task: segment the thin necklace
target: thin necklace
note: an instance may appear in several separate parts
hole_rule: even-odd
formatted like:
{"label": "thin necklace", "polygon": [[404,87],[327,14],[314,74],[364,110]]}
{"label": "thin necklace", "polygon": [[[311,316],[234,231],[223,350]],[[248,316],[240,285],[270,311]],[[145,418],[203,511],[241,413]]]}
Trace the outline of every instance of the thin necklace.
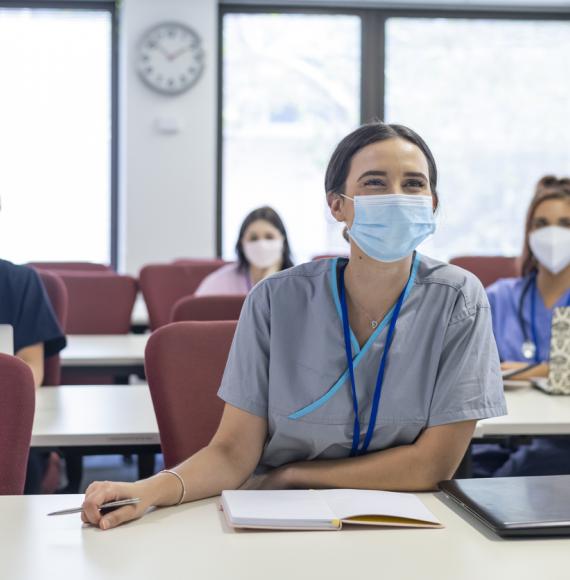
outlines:
{"label": "thin necklace", "polygon": [[378,327],[379,323],[378,319],[376,319],[369,314],[354,298],[354,297],[349,295],[350,300],[364,313],[366,317],[369,321],[370,326],[372,329],[376,329]]}
{"label": "thin necklace", "polygon": [[[366,317],[369,321],[370,327],[375,330],[379,324],[379,320],[373,317],[357,302],[353,296],[349,292],[348,296],[351,301],[364,313]],[[410,269],[410,274],[413,267],[414,262],[416,255],[415,250],[412,256],[412,265]]]}

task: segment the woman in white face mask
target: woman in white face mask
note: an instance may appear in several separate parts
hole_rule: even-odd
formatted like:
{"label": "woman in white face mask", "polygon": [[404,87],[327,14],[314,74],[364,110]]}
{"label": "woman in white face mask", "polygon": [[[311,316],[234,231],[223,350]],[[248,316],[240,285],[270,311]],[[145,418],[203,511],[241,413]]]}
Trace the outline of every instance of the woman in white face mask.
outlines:
{"label": "woman in white face mask", "polygon": [[503,368],[508,369],[522,368],[530,363],[543,363],[527,372],[516,376],[521,379],[533,376],[546,376],[548,372],[547,360],[549,355],[551,327],[553,308],[560,306],[570,306],[570,178],[558,179],[552,176],[546,176],[539,181],[527,214],[522,262],[522,278],[500,280],[487,289],[493,316],[493,328]]}
{"label": "woman in white face mask", "polygon": [[[164,473],[135,484],[94,484],[87,490],[83,519],[106,529],[143,514],[148,505],[167,505],[209,497],[231,488],[354,488],[409,491],[434,489],[439,481],[452,477],[469,444],[477,420],[506,413],[499,361],[493,338],[489,306],[482,284],[470,273],[415,252],[417,245],[435,230],[433,213],[437,205],[437,170],[432,154],[420,136],[404,126],[376,122],[358,128],[340,142],[332,156],[325,177],[326,197],[333,217],[348,227],[351,249],[350,259],[318,260],[279,272],[258,283],[245,300],[218,395],[227,403],[218,430],[210,444],[175,469],[176,474]],[[98,507],[109,498],[140,497],[141,503],[101,517]]]}
{"label": "woman in white face mask", "polygon": [[243,295],[248,294],[255,284],[272,274],[293,266],[288,238],[283,222],[275,210],[269,207],[261,207],[251,212],[242,223],[236,245],[236,251],[238,262],[223,267],[206,277],[196,291],[195,296],[216,295]]}
{"label": "woman in white face mask", "polygon": [[[502,363],[502,368],[515,370],[533,363],[541,363],[529,371],[518,374],[515,378],[520,379],[548,375],[548,364],[553,308],[563,306],[570,306],[570,178],[559,179],[553,176],[546,176],[539,181],[527,214],[522,262],[522,274],[520,278],[501,279],[487,289],[493,317],[493,329]],[[533,440],[530,445],[523,445],[514,450],[497,445],[476,445],[473,449],[474,472],[481,476],[515,476],[548,475],[570,473],[570,442],[566,439],[542,438]]]}

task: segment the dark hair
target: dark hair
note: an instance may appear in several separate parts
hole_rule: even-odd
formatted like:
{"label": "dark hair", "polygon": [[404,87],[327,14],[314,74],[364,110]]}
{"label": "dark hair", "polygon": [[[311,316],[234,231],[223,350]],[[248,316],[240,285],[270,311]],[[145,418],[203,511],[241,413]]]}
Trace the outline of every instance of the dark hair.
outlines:
{"label": "dark hair", "polygon": [[548,175],[541,178],[536,186],[534,195],[529,207],[526,218],[523,251],[521,259],[522,263],[522,272],[523,276],[528,276],[537,270],[538,263],[529,245],[529,238],[534,215],[539,205],[545,201],[553,199],[565,199],[570,201],[570,177],[558,178],[552,175]]}
{"label": "dark hair", "polygon": [[368,145],[393,138],[402,138],[416,145],[426,157],[429,170],[429,179],[431,191],[435,199],[435,208],[440,204],[437,192],[437,167],[433,155],[424,140],[412,130],[402,125],[394,124],[387,124],[381,121],[375,121],[370,123],[363,125],[342,139],[333,153],[328,165],[325,176],[325,188],[326,194],[344,194],[346,181],[349,173],[351,161],[355,154]]}
{"label": "dark hair", "polygon": [[259,220],[263,220],[268,222],[276,228],[283,236],[284,240],[282,258],[282,270],[292,267],[294,265],[291,258],[291,252],[285,227],[282,220],[275,210],[267,206],[256,209],[249,213],[244,220],[240,228],[238,239],[235,248],[238,259],[238,268],[243,271],[250,266],[243,250],[243,245],[242,240],[248,227],[254,222]]}

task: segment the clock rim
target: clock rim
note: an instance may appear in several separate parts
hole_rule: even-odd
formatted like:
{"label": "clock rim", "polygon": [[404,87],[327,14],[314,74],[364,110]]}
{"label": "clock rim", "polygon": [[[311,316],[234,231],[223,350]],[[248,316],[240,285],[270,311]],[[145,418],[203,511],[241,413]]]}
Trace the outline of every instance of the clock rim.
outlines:
{"label": "clock rim", "polygon": [[[136,68],[139,77],[146,86],[157,93],[167,96],[175,96],[180,95],[188,91],[196,85],[201,78],[205,68],[205,52],[202,43],[202,39],[198,32],[190,26],[182,22],[172,21],[164,21],[147,28],[141,35],[137,45],[137,59]],[[140,64],[140,58],[142,47],[149,35],[162,28],[168,26],[172,26],[183,29],[197,39],[199,43],[200,67],[192,82],[182,88],[171,90],[157,86],[150,81],[143,73]]]}

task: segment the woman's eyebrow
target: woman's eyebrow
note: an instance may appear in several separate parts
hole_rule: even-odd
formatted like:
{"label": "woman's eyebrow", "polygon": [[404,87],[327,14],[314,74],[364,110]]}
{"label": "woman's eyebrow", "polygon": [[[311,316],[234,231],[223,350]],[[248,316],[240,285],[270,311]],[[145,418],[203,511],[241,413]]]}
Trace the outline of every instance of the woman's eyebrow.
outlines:
{"label": "woman's eyebrow", "polygon": [[365,177],[370,176],[387,176],[387,172],[385,171],[374,170],[370,170],[365,172],[358,178],[358,182],[359,181]]}
{"label": "woman's eyebrow", "polygon": [[423,173],[419,172],[407,172],[403,175],[411,177],[420,177],[427,181],[427,178]]}

